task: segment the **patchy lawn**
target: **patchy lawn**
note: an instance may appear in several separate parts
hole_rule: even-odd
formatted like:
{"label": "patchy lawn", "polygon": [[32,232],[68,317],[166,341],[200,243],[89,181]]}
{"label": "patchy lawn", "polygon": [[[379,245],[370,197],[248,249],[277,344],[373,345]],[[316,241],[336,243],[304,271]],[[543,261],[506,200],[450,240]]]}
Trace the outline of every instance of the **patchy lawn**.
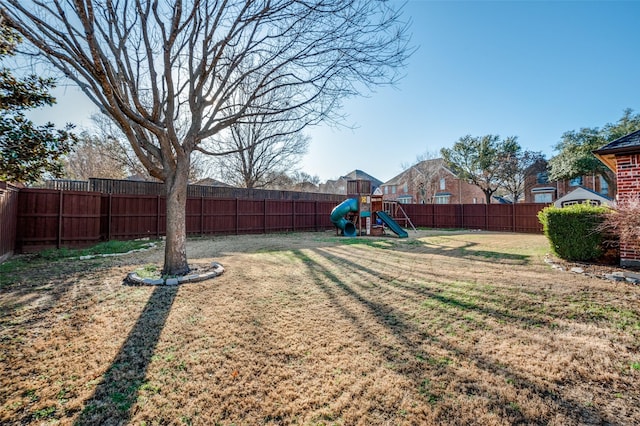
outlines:
{"label": "patchy lawn", "polygon": [[615,283],[552,269],[541,260],[548,248],[545,238],[538,235],[420,231],[404,241],[393,237],[344,239],[327,232],[189,240],[188,253],[192,262],[219,261],[227,271],[215,280],[175,287],[134,287],[121,285],[126,272],[162,261],[163,248],[118,258],[37,262],[5,272],[0,290],[0,424],[220,424],[224,425],[293,424],[309,425],[430,424],[640,424],[640,287],[625,283]]}

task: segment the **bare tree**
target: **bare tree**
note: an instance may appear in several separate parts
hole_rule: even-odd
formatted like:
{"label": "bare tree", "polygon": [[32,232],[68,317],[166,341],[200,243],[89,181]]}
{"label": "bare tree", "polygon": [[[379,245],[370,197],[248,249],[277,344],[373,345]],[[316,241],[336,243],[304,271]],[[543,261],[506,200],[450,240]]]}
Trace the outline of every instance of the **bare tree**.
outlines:
{"label": "bare tree", "polygon": [[91,177],[119,179],[126,177],[126,169],[118,154],[121,145],[113,139],[109,138],[103,138],[90,134],[87,132],[82,132],[79,136],[76,144],[72,150],[63,161],[65,175],[71,179],[86,180]]}
{"label": "bare tree", "polygon": [[[409,53],[407,46],[407,25],[401,22],[399,13],[389,2],[358,0],[282,0],[230,1],[198,0],[163,2],[155,0],[51,0],[46,2],[34,0],[0,0],[3,18],[70,79],[121,128],[136,155],[150,174],[166,183],[167,233],[163,273],[184,274],[189,270],[186,251],[186,189],[192,154],[205,141],[237,122],[257,114],[278,122],[284,112],[292,114],[286,119],[309,125],[333,118],[343,98],[370,90],[372,86],[394,82]],[[229,102],[240,86],[250,95],[243,104]]]}
{"label": "bare tree", "polygon": [[506,147],[502,158],[498,161],[501,166],[500,175],[503,190],[510,196],[513,203],[517,203],[525,195],[527,178],[530,173],[535,173],[535,165],[544,163],[544,155],[540,152],[536,152],[523,149],[519,144],[516,137],[506,139]]}
{"label": "bare tree", "polygon": [[207,152],[213,154],[220,152],[231,152],[224,156],[216,156],[213,164],[222,180],[232,185],[247,188],[260,188],[267,187],[275,183],[281,175],[294,173],[302,155],[307,151],[310,138],[302,134],[300,127],[301,123],[289,118],[291,111],[283,113],[281,121],[274,121],[269,117],[260,114],[258,110],[255,114],[233,124],[210,144],[203,144]]}
{"label": "bare tree", "polygon": [[428,200],[432,199],[438,187],[437,178],[441,175],[444,170],[444,160],[439,156],[437,152],[426,152],[418,156],[413,164],[407,163],[402,163],[402,168],[408,171],[408,179],[411,183],[411,187],[416,189],[416,202],[420,204],[428,203]]}

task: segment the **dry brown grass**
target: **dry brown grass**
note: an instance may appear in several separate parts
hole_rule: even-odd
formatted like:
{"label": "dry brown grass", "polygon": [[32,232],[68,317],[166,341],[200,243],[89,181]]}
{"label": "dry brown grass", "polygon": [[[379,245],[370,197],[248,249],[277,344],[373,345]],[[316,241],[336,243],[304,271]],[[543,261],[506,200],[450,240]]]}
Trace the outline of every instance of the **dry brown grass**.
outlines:
{"label": "dry brown grass", "polygon": [[552,424],[640,424],[640,287],[552,270],[541,260],[547,246],[543,236],[489,233],[422,232],[407,239],[383,238],[342,239],[327,233],[229,237],[189,241],[188,252],[192,261],[220,261],[227,272],[216,280],[171,288],[131,287],[120,284],[126,273],[142,265],[161,261],[162,249],[123,258],[38,264],[16,273],[15,282],[0,289],[0,424],[236,424],[366,425],[375,424]]}

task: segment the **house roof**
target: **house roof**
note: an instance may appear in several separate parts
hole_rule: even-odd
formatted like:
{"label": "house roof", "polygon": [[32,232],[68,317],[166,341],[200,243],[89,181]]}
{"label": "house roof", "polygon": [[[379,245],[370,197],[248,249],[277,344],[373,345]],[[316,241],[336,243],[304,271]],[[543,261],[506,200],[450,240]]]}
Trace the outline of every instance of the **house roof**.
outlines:
{"label": "house roof", "polygon": [[612,199],[596,192],[588,188],[578,186],[576,189],[566,194],[562,197],[558,198],[553,204],[557,207],[562,207],[564,202],[571,201],[598,201],[602,204],[611,205],[612,203]]}
{"label": "house roof", "polygon": [[379,187],[383,182],[361,170],[357,169],[341,177],[341,179],[352,180],[370,180],[373,188]]}
{"label": "house roof", "polygon": [[230,185],[220,181],[213,178],[204,178],[193,183],[196,185],[208,186],[221,187],[230,187]]}
{"label": "house roof", "polygon": [[635,131],[615,140],[594,151],[593,154],[608,167],[613,171],[616,172],[617,164],[615,158],[616,155],[623,154],[629,154],[640,153],[640,130]]}
{"label": "house roof", "polygon": [[453,174],[449,169],[445,167],[443,158],[432,159],[424,160],[414,165],[403,171],[394,177],[383,184],[384,186],[393,185],[397,185],[403,182],[402,179],[412,170],[417,170],[420,174],[421,170],[424,170],[436,167],[440,167],[445,170],[452,174]]}

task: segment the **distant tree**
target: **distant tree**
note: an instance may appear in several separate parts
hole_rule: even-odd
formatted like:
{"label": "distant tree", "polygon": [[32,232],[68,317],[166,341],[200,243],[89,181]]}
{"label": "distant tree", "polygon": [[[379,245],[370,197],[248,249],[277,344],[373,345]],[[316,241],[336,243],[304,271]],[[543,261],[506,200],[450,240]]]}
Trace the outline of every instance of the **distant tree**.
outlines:
{"label": "distant tree", "polygon": [[412,187],[417,189],[416,198],[417,203],[424,204],[428,202],[428,200],[433,198],[437,189],[437,183],[435,182],[437,178],[443,170],[444,161],[437,152],[426,152],[417,156],[414,163],[404,163],[401,165],[402,169],[408,171],[407,175]]}
{"label": "distant tree", "polygon": [[[24,116],[26,110],[55,104],[55,98],[48,92],[55,87],[54,79],[31,75],[21,78],[15,77],[9,68],[1,68],[0,73],[0,180],[34,183],[47,174],[56,177],[62,176],[63,172],[62,157],[67,154],[75,141],[75,137],[70,131],[73,126],[69,125],[63,130],[56,129],[52,123],[38,126]],[[17,33],[6,26],[4,19],[0,24],[0,60],[13,55],[17,45],[21,40]]]}
{"label": "distant tree", "polygon": [[626,109],[620,119],[615,123],[608,123],[602,128],[583,128],[578,131],[570,131],[563,133],[561,141],[553,148],[559,153],[549,160],[549,178],[553,180],[571,179],[580,176],[592,174],[601,174],[611,189],[616,187],[615,177],[612,171],[594,156],[591,152],[614,140],[640,129],[640,114],[634,114],[632,109]]}
{"label": "distant tree", "polygon": [[77,143],[64,160],[64,172],[67,177],[77,180],[87,180],[93,177],[94,178],[124,179],[127,175],[127,170],[122,160],[121,151],[121,146],[118,141],[112,138],[104,138],[94,135],[92,135],[85,131],[79,135]]}
{"label": "distant tree", "polygon": [[[166,239],[163,274],[182,275],[189,272],[186,250],[186,193],[193,152],[203,149],[203,143],[235,123],[258,113],[275,122],[282,121],[283,113],[291,113],[301,127],[337,118],[337,111],[344,99],[367,92],[376,85],[394,83],[409,54],[406,23],[402,22],[398,5],[383,1],[355,0],[239,0],[219,1],[209,0],[160,2],[151,0],[127,1],[0,0],[0,13],[51,63],[77,84],[89,98],[120,127],[138,158],[151,175],[164,182],[166,190]],[[229,102],[240,88],[250,95],[240,103]]]}
{"label": "distant tree", "polygon": [[282,114],[282,121],[274,121],[270,118],[261,114],[256,110],[254,115],[250,115],[245,119],[237,121],[218,137],[211,142],[203,145],[202,151],[213,156],[213,164],[222,180],[234,186],[249,188],[264,188],[276,183],[282,174],[290,174],[294,172],[303,155],[307,152],[310,138],[302,134],[300,123],[287,113]]}
{"label": "distant tree", "polygon": [[478,137],[468,135],[459,139],[452,148],[442,148],[441,153],[446,165],[459,178],[479,187],[485,195],[487,204],[491,203],[491,197],[503,185],[503,159],[507,157],[516,137],[509,137],[502,141],[498,135],[489,135]]}
{"label": "distant tree", "polygon": [[269,177],[269,181],[271,182],[265,189],[296,191],[307,192],[319,192],[320,179],[317,175],[313,176],[305,172],[300,171],[296,171],[291,173],[282,172],[278,172]]}
{"label": "distant tree", "polygon": [[502,188],[510,197],[513,202],[516,203],[525,195],[527,178],[532,172],[533,166],[544,161],[544,155],[540,152],[536,152],[523,149],[518,142],[516,137],[508,139],[505,143],[503,158],[500,161],[501,165],[500,178],[502,184]]}
{"label": "distant tree", "polygon": [[[91,115],[91,120],[93,124],[90,132],[107,144],[109,151],[108,155],[114,158],[125,170],[126,176],[134,176],[151,181],[158,181],[158,179],[152,176],[140,161],[120,128],[107,115],[100,113]],[[189,181],[195,181],[201,179],[207,166],[208,162],[206,156],[196,152],[192,154],[192,156],[189,173]]]}

